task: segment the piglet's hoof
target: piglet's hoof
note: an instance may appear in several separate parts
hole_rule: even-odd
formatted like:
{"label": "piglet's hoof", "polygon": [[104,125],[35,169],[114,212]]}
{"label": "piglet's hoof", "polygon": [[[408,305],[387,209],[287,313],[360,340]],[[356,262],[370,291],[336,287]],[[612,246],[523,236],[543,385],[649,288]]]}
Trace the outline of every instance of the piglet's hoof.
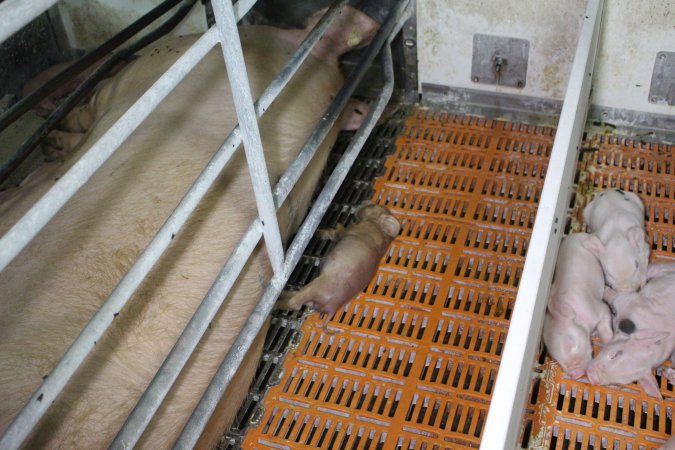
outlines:
{"label": "piglet's hoof", "polygon": [[42,146],[42,151],[48,161],[65,160],[72,152],[80,142],[84,136],[84,133],[69,132],[54,130],[44,139]]}

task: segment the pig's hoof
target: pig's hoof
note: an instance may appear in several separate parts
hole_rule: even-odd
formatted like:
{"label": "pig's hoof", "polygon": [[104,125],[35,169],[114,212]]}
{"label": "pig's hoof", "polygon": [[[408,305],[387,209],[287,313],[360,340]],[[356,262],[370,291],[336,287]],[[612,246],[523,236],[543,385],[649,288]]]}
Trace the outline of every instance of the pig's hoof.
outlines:
{"label": "pig's hoof", "polygon": [[68,157],[81,141],[84,135],[83,133],[66,132],[58,130],[54,130],[44,139],[42,146],[42,151],[48,161],[64,160]]}
{"label": "pig's hoof", "polygon": [[668,381],[671,385],[675,385],[675,369],[674,369],[670,367],[666,369],[665,368],[664,374]]}
{"label": "pig's hoof", "polygon": [[77,133],[85,133],[94,125],[94,116],[91,112],[89,104],[85,103],[75,108],[60,122],[59,127],[62,130]]}

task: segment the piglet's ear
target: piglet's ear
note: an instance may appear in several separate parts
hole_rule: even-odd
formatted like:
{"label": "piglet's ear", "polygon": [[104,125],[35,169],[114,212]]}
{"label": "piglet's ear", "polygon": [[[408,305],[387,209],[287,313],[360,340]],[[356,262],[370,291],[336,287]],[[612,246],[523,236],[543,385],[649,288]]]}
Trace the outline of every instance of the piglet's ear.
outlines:
{"label": "piglet's ear", "polygon": [[548,307],[549,310],[553,316],[558,316],[563,317],[569,319],[574,319],[576,316],[574,309],[565,301],[550,301]]}
{"label": "piglet's ear", "polygon": [[626,236],[629,242],[632,246],[636,248],[640,248],[645,243],[646,237],[645,231],[640,227],[636,226],[629,228],[626,232]]}
{"label": "piglet's ear", "polygon": [[647,395],[657,398],[661,400],[663,399],[657,381],[652,373],[648,373],[648,374],[644,376],[638,381],[644,390]]}
{"label": "piglet's ear", "polygon": [[618,292],[608,286],[605,286],[603,294],[603,299],[611,303],[615,300],[618,295]]}
{"label": "piglet's ear", "polygon": [[583,242],[583,246],[595,256],[599,259],[605,251],[605,247],[601,240],[594,234],[589,234]]}

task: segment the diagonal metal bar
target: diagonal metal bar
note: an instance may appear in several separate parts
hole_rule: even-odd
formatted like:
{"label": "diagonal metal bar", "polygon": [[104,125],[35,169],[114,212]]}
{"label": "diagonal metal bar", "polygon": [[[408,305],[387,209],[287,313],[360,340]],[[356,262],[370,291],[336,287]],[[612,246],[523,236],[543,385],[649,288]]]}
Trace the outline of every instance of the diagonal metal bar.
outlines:
{"label": "diagonal metal bar", "polygon": [[[197,310],[186,326],[176,343],[116,437],[111,446],[128,448],[136,443],[149,423],[152,417],[161,404],[176,379],[227,296],[236,279],[260,238],[261,232],[260,221],[255,221],[246,232],[244,241],[235,249]],[[266,110],[309,53],[312,47],[348,0],[343,0],[333,5],[307,37],[285,67],[263,93],[254,107],[259,118]],[[225,149],[237,147],[241,140],[238,134],[232,134],[218,153]],[[231,139],[234,135],[237,139]]]}
{"label": "diagonal metal bar", "polygon": [[221,47],[225,61],[233,99],[244,144],[245,151],[259,215],[263,229],[264,240],[273,270],[275,274],[280,274],[283,269],[284,251],[277,219],[275,205],[264,156],[260,134],[254,109],[252,96],[232,4],[229,0],[214,0],[212,2],[216,23],[220,35]]}
{"label": "diagonal metal bar", "polygon": [[[247,352],[269,314],[275,301],[315,230],[357,155],[389,100],[393,86],[393,72],[390,49],[388,45],[383,51],[383,65],[385,69],[385,85],[380,96],[366,118],[364,123],[355,136],[315,203],[289,249],[283,276],[274,278],[229,351],[184,429],[175,446],[177,449],[191,448],[195,445],[214,410],[228,386]],[[405,21],[401,18],[410,13],[409,2],[402,1],[396,7],[382,27],[382,39],[375,39],[371,46],[375,50],[381,47],[383,39],[395,35]],[[281,180],[277,187],[277,195],[283,186]]]}

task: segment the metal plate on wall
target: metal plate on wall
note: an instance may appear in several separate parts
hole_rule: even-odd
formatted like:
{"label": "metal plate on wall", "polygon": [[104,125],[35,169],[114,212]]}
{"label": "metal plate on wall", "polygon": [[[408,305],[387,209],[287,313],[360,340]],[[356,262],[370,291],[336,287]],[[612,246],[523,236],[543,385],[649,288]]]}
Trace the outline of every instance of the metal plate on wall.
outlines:
{"label": "metal plate on wall", "polygon": [[519,88],[523,88],[526,83],[527,70],[529,51],[529,41],[524,39],[478,34],[474,34],[471,79],[477,83],[508,86]]}
{"label": "metal plate on wall", "polygon": [[657,54],[651,81],[649,95],[649,102],[654,103],[665,103],[669,105],[675,105],[675,52],[668,52],[662,51]]}

